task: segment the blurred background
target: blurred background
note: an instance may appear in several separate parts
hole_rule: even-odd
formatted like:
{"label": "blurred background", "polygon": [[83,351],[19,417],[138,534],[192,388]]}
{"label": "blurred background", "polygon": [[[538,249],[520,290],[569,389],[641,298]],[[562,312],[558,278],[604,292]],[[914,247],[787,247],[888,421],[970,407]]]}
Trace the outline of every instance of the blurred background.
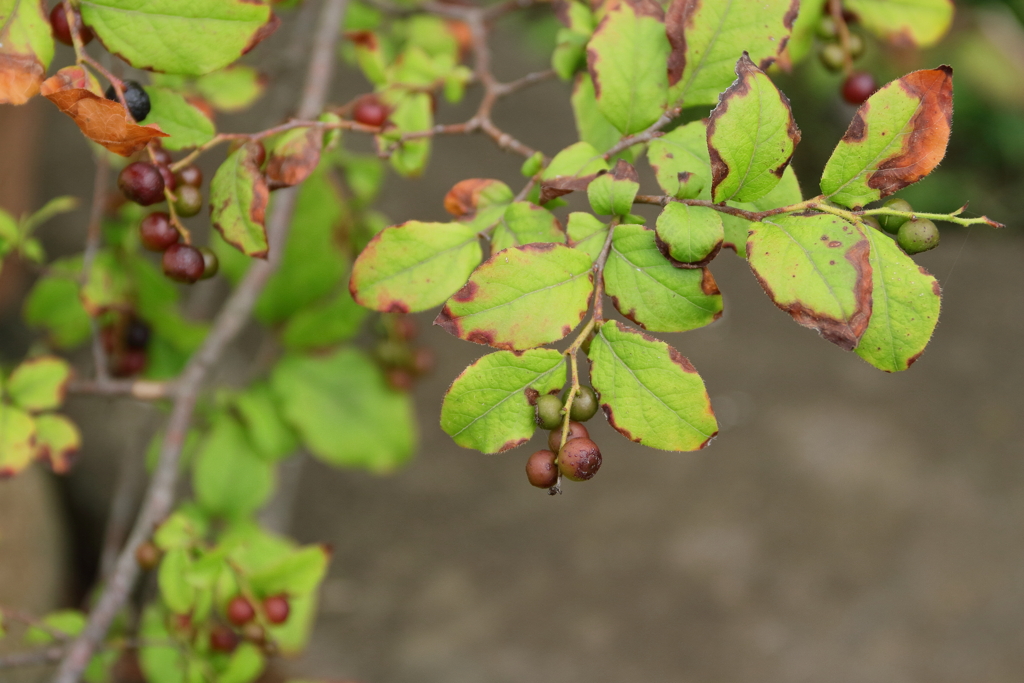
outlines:
{"label": "blurred background", "polygon": [[[701,453],[659,453],[627,442],[598,417],[590,431],[606,456],[600,475],[553,498],[527,484],[522,467],[545,434],[517,450],[491,457],[457,448],[438,426],[440,401],[451,380],[485,350],[430,326],[433,314],[417,315],[422,339],[440,358],[433,375],[415,388],[421,447],[410,466],[388,477],[331,469],[309,459],[285,474],[298,480],[298,498],[275,503],[274,522],[303,542],[328,542],[335,550],[312,646],[304,659],[283,663],[276,673],[379,683],[672,682],[1011,682],[1024,677],[1024,359],[1020,352],[1024,321],[1024,36],[1020,6],[997,2],[959,3],[953,31],[938,47],[922,53],[895,51],[870,40],[863,66],[884,82],[911,70],[947,63],[956,69],[953,138],[945,161],[928,179],[900,194],[922,210],[948,211],[970,201],[970,210],[1006,223],[1006,230],[942,225],[942,245],[917,259],[942,282],[945,302],[936,335],[924,356],[908,373],[887,376],[795,324],[765,297],[744,263],[727,250],[711,266],[726,299],[723,319],[705,329],[664,337],[692,361],[706,382],[723,430]],[[123,471],[121,453],[143,451],[164,416],[156,408],[127,401],[77,398],[68,411],[84,431],[85,448],[73,473],[59,480],[37,467],[0,485],[0,603],[38,612],[79,603],[96,572],[111,492]],[[0,107],[0,205],[15,215],[63,193],[89,197],[93,166],[83,137],[50,103],[37,98],[25,108]],[[456,181],[491,176],[518,188],[521,159],[502,153],[481,136],[438,139],[428,173],[413,182],[390,176],[377,206],[393,220],[446,220],[441,198]],[[819,172],[855,111],[839,97],[840,80],[811,58],[775,80],[790,99],[804,138],[793,161],[807,197],[815,193]],[[290,115],[313,13],[302,7],[287,14],[284,27],[245,59],[270,75],[271,87],[252,111],[218,119],[222,131],[260,130]],[[499,104],[496,123],[549,155],[576,140],[567,84],[549,80]],[[496,75],[504,81],[546,67],[557,26],[543,7],[499,25],[494,43]],[[0,363],[20,359],[35,337],[22,323],[20,306],[33,277],[31,272],[8,262],[0,272]],[[84,209],[48,223],[40,232],[52,257],[80,250],[86,222]],[[193,286],[187,311],[208,316],[227,291],[218,279]],[[343,102],[370,88],[356,71],[346,67],[338,76],[332,101]],[[256,327],[218,372],[223,381],[242,375]],[[477,106],[473,92],[460,106],[440,105],[439,122],[465,121]],[[352,135],[345,144],[369,152],[371,143]],[[641,163],[643,186],[654,188],[652,173]],[[70,63],[69,49],[54,63]]]}

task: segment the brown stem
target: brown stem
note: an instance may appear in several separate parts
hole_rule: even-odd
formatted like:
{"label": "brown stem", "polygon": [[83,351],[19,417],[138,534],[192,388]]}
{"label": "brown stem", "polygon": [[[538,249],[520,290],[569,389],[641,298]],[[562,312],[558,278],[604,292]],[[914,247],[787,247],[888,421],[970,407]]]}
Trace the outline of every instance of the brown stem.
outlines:
{"label": "brown stem", "polygon": [[0,670],[15,668],[35,666],[57,662],[64,656],[65,650],[65,646],[54,645],[45,649],[31,652],[17,653],[0,657]]}
{"label": "brown stem", "polygon": [[853,70],[853,61],[850,48],[850,31],[844,18],[841,0],[829,0],[829,12],[836,24],[840,40],[840,44],[844,53],[844,74],[849,75]]}
{"label": "brown stem", "polygon": [[[117,561],[107,584],[90,613],[86,627],[71,644],[54,678],[54,683],[77,683],[95,650],[105,637],[112,622],[126,601],[140,571],[134,557],[137,547],[151,535],[156,525],[170,513],[174,502],[181,452],[199,393],[211,369],[247,321],[259,295],[278,265],[295,205],[297,188],[289,188],[279,194],[267,226],[270,254],[266,261],[257,261],[225,303],[202,346],[190,360],[182,374],[160,452],[159,460],[132,531]],[[298,113],[300,118],[312,118],[324,107],[333,68],[337,38],[348,0],[324,0]]]}
{"label": "brown stem", "polygon": [[654,123],[643,131],[623,138],[609,149],[602,157],[607,160],[622,151],[634,145],[647,142],[662,135],[661,130],[663,128],[675,119],[680,114],[681,108],[674,108],[667,111]]}
{"label": "brown stem", "polygon": [[[107,200],[107,189],[109,181],[109,160],[104,150],[95,157],[96,167],[92,202],[90,210],[80,283],[84,287],[88,282],[94,262],[102,242],[102,222]],[[92,317],[90,321],[92,334],[91,341],[92,353],[97,381],[102,382],[109,379],[108,359],[102,344],[99,327],[96,319]]]}

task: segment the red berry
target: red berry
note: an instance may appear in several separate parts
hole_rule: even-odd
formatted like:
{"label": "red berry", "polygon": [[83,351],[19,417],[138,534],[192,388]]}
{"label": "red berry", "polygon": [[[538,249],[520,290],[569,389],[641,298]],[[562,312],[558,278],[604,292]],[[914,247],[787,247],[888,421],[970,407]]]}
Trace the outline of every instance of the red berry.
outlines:
{"label": "red berry", "polygon": [[288,618],[290,611],[290,603],[285,595],[270,596],[264,600],[263,607],[268,621],[273,624],[280,624],[285,622]]}
{"label": "red berry", "polygon": [[197,166],[193,165],[189,165],[179,170],[175,175],[176,180],[179,185],[185,185],[195,187],[201,187],[203,179],[203,174],[201,169]]}
{"label": "red berry", "polygon": [[393,389],[404,392],[411,391],[415,383],[415,379],[412,373],[405,369],[401,368],[389,368],[386,373],[386,378],[388,383]]}
{"label": "red berry", "polygon": [[254,146],[256,152],[254,160],[257,167],[262,167],[266,160],[266,149],[260,140],[249,143],[249,144]]}
{"label": "red berry", "polygon": [[399,316],[394,321],[394,329],[396,336],[404,340],[412,340],[417,335],[417,327],[414,320],[406,316]]}
{"label": "red berry", "polygon": [[[57,40],[69,46],[73,45],[73,41],[71,31],[67,19],[64,2],[59,2],[51,11],[49,17],[54,36]],[[83,45],[88,44],[93,39],[94,35],[91,29],[83,25],[80,12],[76,9],[72,8],[72,13],[76,25]]]}
{"label": "red berry", "polygon": [[144,570],[152,570],[158,565],[161,557],[161,551],[152,542],[147,541],[140,544],[137,548],[135,554],[138,565]]}
{"label": "red berry", "polygon": [[168,166],[158,163],[157,168],[163,179],[165,187],[173,192],[175,189],[177,184],[174,175],[170,170]]}
{"label": "red berry", "polygon": [[175,211],[182,217],[189,217],[194,216],[201,212],[203,205],[203,195],[199,188],[189,185],[183,185],[176,193],[176,198],[174,204]]}
{"label": "red berry", "polygon": [[381,127],[387,119],[389,112],[387,106],[382,103],[375,95],[367,95],[358,99],[353,108],[353,119],[357,122],[367,126],[377,127]]}
{"label": "red berry", "polygon": [[201,252],[193,246],[182,244],[173,244],[164,252],[162,261],[163,271],[168,277],[179,282],[188,283],[193,283],[201,278],[205,269],[205,261]]}
{"label": "red berry", "polygon": [[581,481],[588,480],[594,476],[602,464],[602,457],[597,444],[587,438],[578,438],[566,442],[558,456],[558,467],[562,475],[573,481]]}
{"label": "red berry", "polygon": [[558,468],[556,464],[556,454],[550,450],[540,450],[531,455],[526,465],[526,471],[530,484],[539,488],[550,488],[556,484],[558,475]]}
{"label": "red berry", "polygon": [[147,362],[147,356],[145,351],[140,349],[127,349],[115,362],[111,370],[113,375],[117,377],[130,377],[139,374],[145,369]]}
{"label": "red berry", "polygon": [[217,273],[219,269],[219,260],[215,252],[211,249],[207,247],[201,247],[199,248],[204,260],[204,272],[200,279],[208,279],[214,277]]}
{"label": "red berry", "polygon": [[217,625],[210,631],[210,648],[216,652],[231,653],[236,649],[239,641],[237,634],[228,627],[221,625]]}
{"label": "red berry", "polygon": [[146,249],[157,252],[162,252],[172,245],[178,243],[180,236],[177,230],[171,223],[168,214],[163,212],[155,212],[145,217],[140,224],[140,241]]}
{"label": "red berry", "polygon": [[[153,154],[153,158],[158,165],[169,166],[173,163],[173,159],[169,151],[152,143],[151,147]],[[131,82],[129,81],[125,83]]]}
{"label": "red berry", "polygon": [[127,199],[143,206],[148,206],[163,201],[165,184],[161,172],[155,165],[144,162],[133,162],[125,167],[118,176],[118,186]]}
{"label": "red berry", "polygon": [[248,599],[240,595],[234,597],[229,603],[226,610],[226,616],[231,623],[237,626],[241,626],[251,621],[255,616],[255,609]]}
{"label": "red berry", "polygon": [[865,72],[854,72],[847,77],[842,87],[842,96],[849,103],[855,105],[863,104],[877,89],[876,82],[872,74]]}
{"label": "red berry", "polygon": [[[578,422],[574,421],[570,421],[569,426],[569,432],[567,436],[567,441],[579,438],[589,438],[589,433],[585,426]],[[550,432],[548,443],[551,451],[558,452],[561,441],[562,428],[558,428]]]}
{"label": "red berry", "polygon": [[423,375],[429,373],[433,368],[435,364],[435,354],[430,348],[424,347],[418,347],[413,353],[413,357],[412,364],[414,372],[419,375]]}

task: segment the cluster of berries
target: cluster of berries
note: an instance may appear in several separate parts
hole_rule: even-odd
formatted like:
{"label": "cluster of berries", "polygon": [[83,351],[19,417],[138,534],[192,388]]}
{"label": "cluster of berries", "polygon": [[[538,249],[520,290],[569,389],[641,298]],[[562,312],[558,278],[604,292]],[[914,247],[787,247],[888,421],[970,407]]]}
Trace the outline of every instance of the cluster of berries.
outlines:
{"label": "cluster of berries", "polygon": [[101,340],[110,363],[110,374],[115,377],[129,377],[139,374],[145,369],[147,362],[147,350],[151,336],[151,328],[146,322],[132,314],[117,313],[101,330]]}
{"label": "cluster of berries", "polygon": [[[834,17],[828,14],[828,6],[826,6],[826,13],[818,23],[817,34],[822,41],[819,47],[818,56],[823,65],[830,71],[839,72],[863,55],[865,48],[864,36],[856,29],[857,18],[855,14],[843,11],[842,20],[846,27],[847,39],[844,44],[841,38],[841,27]],[[864,71],[851,71],[847,75],[841,88],[842,97],[851,104],[860,105],[876,91],[878,86],[873,75]]]}
{"label": "cluster of berries", "polygon": [[[908,254],[914,254],[930,250],[939,245],[940,233],[934,222],[926,218],[891,215],[883,215],[878,219],[868,216],[862,218],[868,225],[893,235],[901,248]],[[913,209],[910,203],[903,199],[897,198],[891,198],[882,205],[886,208],[913,214]]]}
{"label": "cluster of berries", "polygon": [[535,487],[551,489],[557,485],[560,475],[572,481],[583,481],[591,479],[597,472],[603,462],[599,447],[589,436],[589,432],[582,423],[588,421],[598,412],[598,397],[591,387],[581,386],[575,396],[569,412],[570,419],[565,443],[562,444],[563,423],[565,415],[564,408],[568,393],[563,393],[561,398],[553,394],[539,396],[536,401],[536,419],[539,426],[551,430],[548,439],[548,449],[538,451],[532,454],[526,463],[526,471],[529,482]]}
{"label": "cluster of berries", "polygon": [[406,315],[384,316],[381,321],[386,337],[377,343],[374,349],[374,356],[384,371],[388,384],[393,388],[400,391],[411,391],[417,379],[430,372],[435,364],[435,354],[430,348],[413,346],[413,342],[418,333],[415,322]]}

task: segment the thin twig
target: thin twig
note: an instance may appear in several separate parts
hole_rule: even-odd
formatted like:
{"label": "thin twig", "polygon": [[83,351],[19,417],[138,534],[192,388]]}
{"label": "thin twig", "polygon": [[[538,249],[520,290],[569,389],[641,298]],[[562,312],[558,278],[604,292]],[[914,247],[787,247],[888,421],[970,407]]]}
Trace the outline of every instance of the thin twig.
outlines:
{"label": "thin twig", "polygon": [[[279,194],[267,226],[270,254],[266,261],[257,261],[225,303],[202,346],[190,360],[183,372],[160,452],[159,460],[134,527],[119,557],[107,584],[91,611],[86,627],[70,646],[54,679],[54,683],[77,683],[95,650],[104,638],[112,622],[126,601],[140,571],[135,558],[135,549],[151,535],[157,523],[169,514],[173,506],[179,471],[179,460],[199,393],[211,369],[248,320],[257,298],[278,265],[295,205],[297,188],[289,188]],[[312,118],[324,107],[332,73],[339,30],[348,0],[324,0],[298,113],[300,118]]]}
{"label": "thin twig", "polygon": [[[90,210],[80,283],[83,287],[88,283],[96,256],[100,248],[102,239],[102,221],[106,206],[110,166],[106,151],[104,151],[97,154],[95,160],[96,166],[92,202]],[[108,360],[102,342],[99,326],[95,318],[91,318],[91,345],[96,377],[99,382],[109,380]]]}
{"label": "thin twig", "polygon": [[96,395],[113,397],[124,396],[144,401],[151,401],[172,398],[177,394],[177,384],[176,380],[166,381],[160,381],[125,379],[121,380],[109,378],[103,381],[99,380],[74,380],[69,384],[68,391],[73,394]]}
{"label": "thin twig", "polygon": [[624,137],[603,154],[603,158],[607,160],[624,150],[634,145],[647,142],[662,135],[661,130],[679,116],[681,108],[674,108],[667,111],[654,123],[643,131],[629,136]]}
{"label": "thin twig", "polygon": [[64,646],[54,645],[42,650],[12,654],[6,656],[0,657],[0,670],[6,669],[36,666],[54,663],[58,661],[64,656],[66,648]]}

